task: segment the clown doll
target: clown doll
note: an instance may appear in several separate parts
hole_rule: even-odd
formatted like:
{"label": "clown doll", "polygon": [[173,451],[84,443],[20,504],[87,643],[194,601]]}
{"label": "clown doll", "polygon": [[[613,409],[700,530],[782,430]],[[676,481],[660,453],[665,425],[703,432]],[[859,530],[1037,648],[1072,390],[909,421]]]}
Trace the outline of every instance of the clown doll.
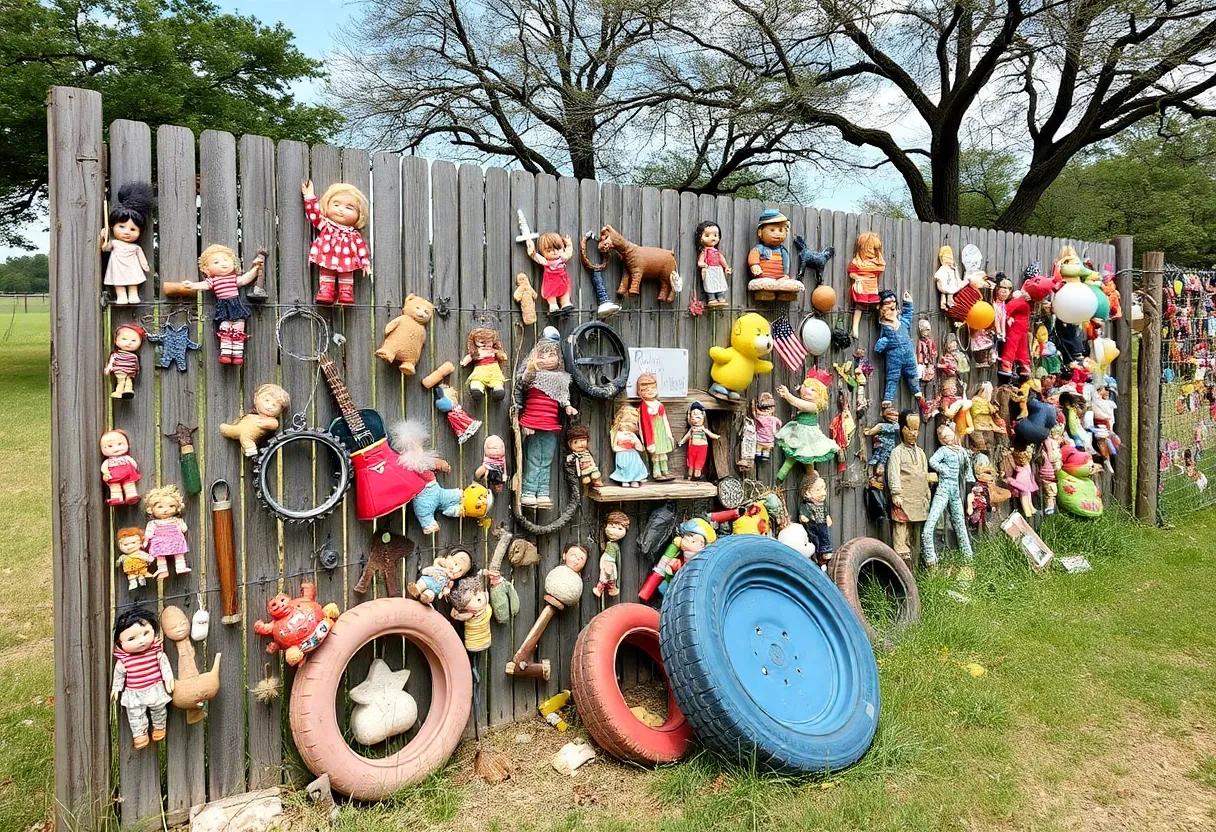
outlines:
{"label": "clown doll", "polygon": [[311,180],[305,180],[301,187],[307,219],[319,232],[309,251],[309,262],[319,267],[320,284],[314,303],[329,305],[335,302],[335,283],[337,287],[337,304],[342,305],[354,304],[354,272],[362,270],[365,276],[371,277],[371,266],[367,245],[360,231],[366,224],[370,206],[365,195],[352,184],[336,183],[327,188],[320,200],[316,198]]}
{"label": "clown doll", "polygon": [[239,289],[250,284],[261,274],[266,257],[266,251],[258,251],[251,268],[243,274],[237,274],[240,264],[233,249],[220,245],[212,245],[205,248],[198,260],[198,268],[205,277],[204,281],[185,281],[182,286],[192,292],[211,290],[216,297],[212,317],[218,335],[220,348],[218,360],[221,364],[241,365],[244,361],[245,323],[252,313],[251,307],[241,298]]}

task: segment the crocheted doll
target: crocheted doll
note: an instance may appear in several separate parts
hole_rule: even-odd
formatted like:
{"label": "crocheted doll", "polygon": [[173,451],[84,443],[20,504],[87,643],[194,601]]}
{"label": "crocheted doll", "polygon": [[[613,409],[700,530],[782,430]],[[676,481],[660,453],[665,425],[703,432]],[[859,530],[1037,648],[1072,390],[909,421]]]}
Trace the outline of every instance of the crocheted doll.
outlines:
{"label": "crocheted doll", "polygon": [[169,660],[163,651],[157,619],[152,613],[141,608],[133,608],[118,614],[114,630],[114,674],[111,689],[111,699],[119,702],[126,711],[132,734],[134,748],[141,749],[149,745],[149,714],[152,726],[151,740],[158,742],[166,738],[167,706],[172,700],[171,694],[175,684],[174,676]]}
{"label": "crocheted doll", "polygon": [[319,268],[320,285],[314,301],[319,304],[333,304],[335,300],[334,291],[337,283],[337,304],[350,305],[354,303],[354,272],[361,270],[369,278],[372,269],[367,245],[360,231],[366,224],[370,206],[365,195],[352,184],[336,183],[328,187],[320,199],[316,198],[311,180],[306,180],[301,187],[306,215],[318,233],[310,248],[309,261]]}
{"label": "crocheted doll", "polygon": [[106,226],[99,234],[99,249],[109,254],[104,276],[104,285],[114,287],[116,304],[140,304],[138,287],[145,282],[151,269],[139,240],[151,217],[151,211],[156,202],[152,185],[144,182],[133,182],[122,187],[108,213]]}

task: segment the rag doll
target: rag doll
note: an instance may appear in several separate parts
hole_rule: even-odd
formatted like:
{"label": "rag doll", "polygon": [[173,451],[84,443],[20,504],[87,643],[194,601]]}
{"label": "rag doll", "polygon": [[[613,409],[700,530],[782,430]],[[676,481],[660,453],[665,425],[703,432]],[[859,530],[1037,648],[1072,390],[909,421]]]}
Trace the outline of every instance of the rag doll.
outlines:
{"label": "rag doll", "polygon": [[346,183],[336,183],[328,187],[319,200],[315,196],[311,180],[305,180],[301,187],[307,219],[319,231],[309,250],[309,262],[319,268],[320,285],[313,302],[328,305],[335,303],[335,283],[337,290],[337,304],[342,305],[354,305],[354,272],[362,270],[366,277],[371,277],[371,265],[367,246],[360,230],[366,226],[370,206],[365,195],[353,185]]}
{"label": "rag doll", "polygon": [[568,427],[566,441],[569,452],[566,459],[567,465],[574,468],[582,484],[598,487],[603,485],[601,472],[595,459],[589,449],[591,432],[585,425],[575,424]]}
{"label": "rag doll", "polygon": [[879,308],[880,337],[875,343],[873,350],[876,354],[886,354],[885,379],[882,406],[886,407],[894,403],[901,378],[915,398],[922,413],[927,413],[928,405],[920,386],[920,370],[910,336],[914,311],[911,292],[904,292],[902,310],[898,312],[895,293],[888,290],[880,292],[881,301]]}
{"label": "rag doll", "polygon": [[466,354],[461,361],[461,366],[466,367],[472,364],[474,368],[467,379],[470,396],[479,401],[484,396],[488,387],[494,400],[502,400],[505,395],[505,379],[502,368],[508,357],[503,348],[499,333],[491,329],[478,327],[470,331],[466,341]]}
{"label": "rag doll", "polygon": [[772,393],[766,391],[760,393],[758,397],[752,400],[750,404],[750,416],[754,426],[756,447],[755,458],[756,462],[766,462],[770,460],[776,433],[782,424],[779,418],[775,416],[775,400]]}
{"label": "rag doll", "polygon": [[623,512],[615,509],[607,515],[603,532],[604,542],[599,564],[599,575],[597,583],[591,592],[597,597],[601,597],[605,593],[614,597],[620,594],[619,580],[620,541],[626,536],[630,523],[629,517]]}
{"label": "rag doll", "polygon": [[160,742],[166,737],[167,709],[175,683],[174,676],[168,657],[164,654],[157,619],[152,613],[141,608],[133,608],[118,614],[114,630],[114,672],[110,698],[120,703],[126,711],[132,734],[134,748],[143,749],[149,745],[149,714],[151,718],[151,741]]}
{"label": "rag doll", "polygon": [[518,423],[524,438],[524,458],[520,505],[526,507],[551,508],[550,489],[550,476],[553,462],[557,456],[557,439],[561,428],[560,417],[562,410],[570,417],[579,413],[571,404],[570,395],[571,376],[564,370],[558,331],[553,327],[546,327],[544,334],[527,357],[523,372],[516,379],[516,408],[522,407],[518,413]]}

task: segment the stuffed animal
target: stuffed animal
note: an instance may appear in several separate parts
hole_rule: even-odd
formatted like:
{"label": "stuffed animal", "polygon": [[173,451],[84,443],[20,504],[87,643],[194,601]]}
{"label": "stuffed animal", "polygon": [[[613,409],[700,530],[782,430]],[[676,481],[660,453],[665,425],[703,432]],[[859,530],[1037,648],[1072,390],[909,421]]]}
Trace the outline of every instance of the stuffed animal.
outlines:
{"label": "stuffed animal", "polygon": [[385,328],[385,339],[375,353],[377,357],[391,364],[397,364],[402,374],[411,377],[415,371],[415,364],[421,355],[426,338],[427,326],[433,316],[434,306],[428,301],[410,292],[404,302],[401,315],[389,322]]}
{"label": "stuffed animal", "polygon": [[254,624],[255,632],[259,635],[271,637],[272,641],[267,646],[267,652],[271,654],[283,651],[285,660],[289,666],[294,667],[303,662],[306,655],[316,649],[328,635],[340,613],[336,604],[330,603],[322,607],[316,601],[316,585],[306,582],[301,584],[301,596],[293,599],[281,592],[267,602],[267,609],[272,621],[257,620]]}
{"label": "stuffed animal", "polygon": [[809,559],[813,559],[815,555],[815,545],[810,541],[806,528],[798,523],[792,523],[778,533],[777,539],[783,543]]}
{"label": "stuffed animal", "polygon": [[725,400],[738,400],[742,398],[741,394],[750,386],[756,374],[768,374],[773,370],[773,363],[762,358],[771,351],[773,344],[769,322],[762,316],[756,313],[747,313],[737,318],[732,330],[730,347],[710,346],[709,354],[713,364],[711,371],[712,384],[709,392],[717,398]]}
{"label": "stuffed animal", "polygon": [[1065,441],[1060,448],[1060,456],[1056,471],[1058,490],[1058,502],[1063,511],[1078,517],[1093,518],[1102,515],[1103,507],[1100,489],[1093,477],[1096,466],[1089,454],[1077,449]]}
{"label": "stuffed animal", "polygon": [[407,668],[395,672],[380,657],[372,661],[367,677],[363,682],[349,689],[349,697],[355,704],[350,717],[350,726],[356,741],[364,745],[373,745],[410,729],[417,722],[417,706],[413,697],[403,689],[411,674]]}
{"label": "stuffed animal", "polygon": [[474,482],[463,489],[461,499],[461,516],[477,520],[479,525],[488,529],[492,522],[487,516],[493,504],[493,496],[485,486],[480,483]]}

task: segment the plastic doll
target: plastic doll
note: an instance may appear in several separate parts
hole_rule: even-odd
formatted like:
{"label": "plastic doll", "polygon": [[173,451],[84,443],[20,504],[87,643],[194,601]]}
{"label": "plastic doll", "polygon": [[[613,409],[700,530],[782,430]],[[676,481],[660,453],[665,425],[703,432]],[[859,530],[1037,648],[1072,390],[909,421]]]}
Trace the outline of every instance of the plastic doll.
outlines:
{"label": "plastic doll", "polygon": [[765,391],[751,401],[751,418],[755,429],[756,451],[754,459],[758,462],[768,462],[771,457],[771,453],[775,440],[776,431],[780,428],[782,424],[779,418],[775,416],[775,399],[770,392]]}
{"label": "plastic doll", "polygon": [[994,327],[998,345],[1002,346],[1007,339],[1007,316],[1006,303],[1011,298],[1013,290],[1013,281],[1002,272],[997,272],[995,276],[995,287],[993,291],[993,305],[995,314]]}
{"label": "plastic doll", "polygon": [[859,338],[859,327],[861,315],[864,308],[877,306],[880,302],[879,291],[879,281],[885,269],[885,262],[881,238],[876,232],[866,231],[858,236],[855,246],[855,253],[848,267],[848,274],[851,281],[850,296],[854,306],[851,334],[854,339]]}
{"label": "plastic doll", "polygon": [[428,444],[429,429],[420,423],[407,421],[395,427],[393,433],[394,446],[400,449],[398,460],[400,466],[418,475],[424,484],[421,491],[411,501],[415,515],[423,534],[433,534],[440,529],[435,517],[435,511],[441,511],[444,516],[455,518],[462,516],[462,490],[457,488],[442,488],[436,478],[436,472],[445,473],[451,470],[450,465],[438,456]]}
{"label": "plastic doll", "polygon": [[110,698],[120,703],[126,711],[132,734],[134,748],[141,749],[149,745],[149,713],[151,717],[151,741],[159,742],[166,737],[167,709],[175,683],[174,676],[168,657],[164,654],[157,619],[152,613],[141,608],[133,608],[120,613],[117,618],[114,631],[114,650],[115,666]]}
{"label": "plastic doll", "polygon": [[535,262],[545,267],[540,294],[548,302],[548,314],[553,315],[568,312],[573,306],[570,299],[571,291],[571,282],[567,269],[567,265],[574,255],[574,246],[571,238],[552,232],[541,234],[534,243],[530,238],[526,242],[528,256]]}
{"label": "plastic doll", "polygon": [[882,421],[863,431],[864,435],[873,439],[872,450],[869,459],[869,467],[871,486],[881,489],[884,487],[886,466],[898,440],[899,430],[899,412],[892,406],[887,406],[882,409]]}
{"label": "plastic doll", "polygon": [[972,401],[965,396],[965,391],[960,380],[956,378],[943,379],[943,391],[940,402],[940,409],[942,417],[951,423],[956,437],[961,443],[975,430],[971,413]]}
{"label": "plastic doll", "polygon": [[788,218],[776,209],[765,209],[758,217],[756,234],[759,243],[748,253],[747,264],[751,277],[747,287],[757,301],[770,301],[776,299],[784,301],[794,300],[803,289],[803,284],[790,276],[785,266],[792,263],[788,249],[785,244],[789,234],[790,226]]}
{"label": "plastic doll", "polygon": [[694,518],[681,523],[678,529],[679,535],[672,540],[640,589],[638,595],[639,599],[644,602],[650,600],[656,590],[665,595],[669,583],[679,569],[703,550],[708,545],[714,542],[717,536],[710,523],[701,518]]}
{"label": "plastic doll", "polygon": [[501,492],[505,480],[506,464],[506,451],[505,444],[501,437],[491,433],[483,442],[483,457],[481,465],[475,470],[475,477],[484,478],[488,486],[495,492]]}
{"label": "plastic doll", "polygon": [[929,319],[921,319],[918,323],[918,338],[916,346],[916,356],[919,372],[919,379],[922,386],[934,381],[939,353],[937,345],[932,336],[932,328]]}
{"label": "plastic doll", "polygon": [[614,469],[610,477],[625,487],[639,487],[648,477],[647,470],[639,452],[643,444],[638,434],[640,417],[635,407],[625,404],[617,412],[611,425],[611,448],[614,452]]}
{"label": "plastic doll", "polygon": [[1117,404],[1110,397],[1110,388],[1106,382],[1100,380],[1095,386],[1095,393],[1090,405],[1093,427],[1094,445],[1108,472],[1113,473],[1111,460],[1117,453],[1120,441],[1113,429]]}
{"label": "plastic doll", "polygon": [[260,442],[280,428],[279,418],[290,404],[290,396],[285,389],[276,384],[268,383],[260,385],[255,391],[253,398],[254,409],[240,418],[235,424],[220,424],[221,436],[239,442],[246,457],[254,457],[258,455]]}
{"label": "plastic doll", "polygon": [[887,486],[893,532],[892,547],[896,554],[907,562],[911,562],[911,525],[926,521],[930,504],[930,483],[936,480],[936,474],[930,473],[926,453],[916,444],[922,420],[919,413],[911,409],[901,411],[899,418],[901,442],[892,452],[887,465]]}
{"label": "plastic doll", "polygon": [[616,510],[609,513],[605,519],[603,548],[599,563],[599,579],[592,591],[596,597],[601,597],[605,593],[614,597],[620,595],[619,578],[620,541],[626,536],[630,523],[629,517],[623,512]]}
{"label": "plastic doll", "polygon": [[987,530],[987,518],[988,512],[992,505],[989,476],[995,474],[995,469],[983,454],[976,457],[972,467],[973,474],[976,480],[966,497],[964,503],[967,525],[973,529],[982,532]]}
{"label": "plastic doll", "polygon": [[703,221],[697,227],[695,233],[698,252],[697,265],[701,272],[703,288],[707,295],[707,305],[711,308],[721,308],[727,305],[726,295],[728,288],[727,276],[733,272],[718,247],[722,235],[718,223],[711,221]]}
{"label": "plastic doll", "polygon": [[143,530],[136,527],[120,528],[116,534],[116,543],[121,555],[118,559],[118,564],[128,581],[128,591],[134,591],[139,587],[146,586],[147,579],[154,576],[147,570],[153,559],[144,549],[145,536]]}
{"label": "plastic doll", "polygon": [[453,387],[443,384],[438,384],[432,389],[435,400],[436,409],[444,414],[457,439],[458,444],[462,445],[467,441],[475,436],[482,426],[482,422],[473,418],[463,408],[458,399],[456,391]]}
{"label": "plastic doll", "polygon": [[157,567],[155,576],[159,581],[168,578],[167,558],[173,556],[175,573],[179,575],[191,573],[191,569],[185,560],[189,549],[185,534],[189,530],[181,515],[185,507],[185,497],[177,486],[170,484],[151,489],[144,497],[144,509],[151,519],[145,529],[148,554],[156,559]]}
{"label": "plastic doll", "polygon": [[411,596],[428,605],[439,599],[448,597],[452,590],[454,583],[467,574],[472,564],[472,559],[469,553],[463,550],[457,550],[450,553],[436,557],[431,565],[421,568],[419,579],[407,587]]}
{"label": "plastic doll", "polygon": [[602,477],[598,464],[589,450],[590,436],[590,430],[585,425],[575,424],[568,429],[566,439],[567,447],[570,452],[567,456],[566,461],[568,466],[572,466],[578,475],[582,484],[598,487],[603,485]]}
{"label": "plastic doll", "polygon": [[513,294],[513,298],[520,306],[522,321],[527,327],[537,322],[536,306],[535,301],[538,296],[536,291],[531,285],[527,275],[519,272],[516,277],[516,288]]}
{"label": "plastic doll", "polygon": [[239,275],[240,263],[233,249],[220,245],[212,245],[205,248],[198,260],[198,269],[206,278],[200,282],[184,281],[183,286],[191,291],[212,291],[216,297],[211,319],[217,330],[220,348],[218,363],[240,365],[244,362],[245,323],[252,313],[251,307],[241,298],[239,289],[254,282],[262,272],[266,256],[265,251],[259,251],[248,271]]}
{"label": "plastic doll", "polygon": [[114,349],[110,354],[103,371],[114,378],[114,388],[110,398],[119,399],[130,399],[134,397],[133,382],[140,369],[140,362],[138,351],[147,333],[140,325],[128,323],[116,326],[113,343]]}
{"label": "plastic doll", "polygon": [[1036,359],[1039,368],[1053,376],[1062,370],[1063,364],[1055,344],[1050,340],[1046,325],[1040,322],[1035,329],[1034,342],[1031,347],[1031,356]]}
{"label": "plastic doll", "polygon": [[973,560],[973,552],[966,526],[960,489],[960,478],[968,462],[968,456],[952,426],[947,424],[938,427],[937,434],[940,445],[928,462],[929,466],[937,475],[937,485],[922,532],[922,559],[927,566],[934,567],[938,561],[935,546],[935,530],[939,520],[948,510],[957,541],[967,561]]}
{"label": "plastic doll", "polygon": [[948,245],[944,245],[939,248],[938,256],[939,266],[934,275],[935,284],[940,294],[940,310],[947,311],[953,303],[953,297],[964,285],[956,266],[954,253],[952,247]]}
{"label": "plastic doll", "polygon": [[995,344],[994,332],[990,329],[986,328],[981,330],[971,329],[969,347],[977,368],[989,368],[992,363]]}
{"label": "plastic doll", "polygon": [[803,479],[800,489],[799,522],[806,528],[809,541],[815,545],[816,559],[821,565],[830,559],[833,549],[830,532],[833,520],[827,510],[827,491],[826,480],[812,468]]}
{"label": "plastic doll", "polygon": [[972,430],[969,435],[970,444],[973,449],[979,451],[986,451],[993,447],[997,435],[1000,429],[994,420],[993,415],[995,410],[992,404],[993,386],[989,380],[980,384],[971,397],[970,415]]}
{"label": "plastic doll", "polygon": [[886,354],[885,379],[882,406],[887,407],[894,402],[901,377],[915,398],[922,413],[928,412],[928,405],[919,383],[920,370],[910,336],[914,312],[911,293],[905,291],[903,296],[902,311],[898,311],[895,293],[885,289],[881,294],[879,310],[880,338],[875,342],[873,350],[876,354]]}
{"label": "plastic doll", "polygon": [[100,468],[103,481],[108,487],[109,493],[105,503],[109,506],[133,505],[141,501],[136,486],[141,477],[138,464],[130,452],[130,439],[125,430],[113,429],[102,434],[99,441],[101,453],[105,459]]}
{"label": "plastic doll", "polygon": [[307,219],[319,232],[310,249],[308,261],[319,268],[320,285],[313,302],[327,305],[335,303],[334,290],[337,283],[337,304],[352,305],[355,301],[353,288],[355,271],[362,270],[365,276],[371,277],[371,264],[366,243],[360,231],[366,224],[370,206],[365,195],[353,185],[346,183],[336,183],[328,187],[320,199],[316,198],[311,180],[305,180],[301,187]]}
{"label": "plastic doll", "polygon": [[520,503],[524,506],[551,508],[550,489],[550,475],[553,462],[557,455],[557,436],[561,429],[560,414],[563,408],[567,416],[576,416],[578,412],[570,403],[570,376],[563,368],[563,362],[558,341],[560,336],[555,328],[547,327],[543,336],[537,343],[527,358],[525,368],[517,383],[524,390],[522,395],[523,405],[517,421],[524,436],[525,448],[523,478]]}
{"label": "plastic doll", "polygon": [[828,374],[812,370],[799,388],[799,396],[794,396],[785,385],[778,385],[777,393],[797,411],[796,418],[783,425],[776,435],[776,442],[785,456],[784,464],[777,473],[777,480],[782,482],[797,462],[809,468],[815,464],[835,458],[838,449],[836,444],[818,428],[819,413],[828,405]]}
{"label": "plastic doll", "polygon": [[686,478],[690,480],[699,480],[702,475],[705,463],[708,455],[709,441],[720,439],[720,435],[713,432],[707,427],[707,413],[701,402],[695,401],[689,405],[687,413],[688,430],[679,442],[681,446],[688,442],[686,462],[687,467]]}
{"label": "plastic doll", "polygon": [[1058,485],[1056,472],[1061,464],[1061,442],[1065,441],[1064,426],[1058,423],[1052,426],[1049,436],[1042,442],[1041,460],[1039,470],[1039,479],[1042,487],[1043,497],[1044,514],[1049,516],[1055,513],[1058,491]]}
{"label": "plastic doll", "polygon": [[104,285],[114,287],[117,305],[141,303],[137,288],[145,282],[151,269],[145,254],[138,242],[148,225],[155,202],[153,187],[150,183],[134,182],[122,187],[108,213],[107,225],[99,234],[99,250],[109,253],[104,276]]}
{"label": "plastic doll", "polygon": [[479,401],[484,396],[487,388],[491,391],[492,398],[497,401],[505,397],[505,380],[502,365],[509,359],[503,348],[499,333],[494,330],[486,328],[475,328],[469,332],[466,341],[466,354],[461,361],[461,367],[468,367],[471,363],[475,367],[467,379],[470,396]]}
{"label": "plastic doll", "polygon": [[1036,513],[1032,500],[1032,495],[1039,490],[1030,466],[1029,451],[1022,449],[1014,449],[1011,453],[1009,460],[1009,472],[1006,477],[1006,483],[1015,496],[1019,498],[1023,516],[1029,519]]}
{"label": "plastic doll", "polygon": [[642,434],[651,463],[652,475],[656,481],[665,481],[674,479],[674,475],[669,472],[667,457],[676,447],[664,404],[658,398],[658,380],[652,373],[643,373],[638,377],[636,385],[641,402],[639,409]]}
{"label": "plastic doll", "polygon": [[464,643],[467,653],[477,653],[489,649],[492,640],[490,624],[493,612],[486,589],[480,577],[464,577],[455,582],[449,593],[448,598],[451,606],[450,615],[453,620],[464,622]]}

